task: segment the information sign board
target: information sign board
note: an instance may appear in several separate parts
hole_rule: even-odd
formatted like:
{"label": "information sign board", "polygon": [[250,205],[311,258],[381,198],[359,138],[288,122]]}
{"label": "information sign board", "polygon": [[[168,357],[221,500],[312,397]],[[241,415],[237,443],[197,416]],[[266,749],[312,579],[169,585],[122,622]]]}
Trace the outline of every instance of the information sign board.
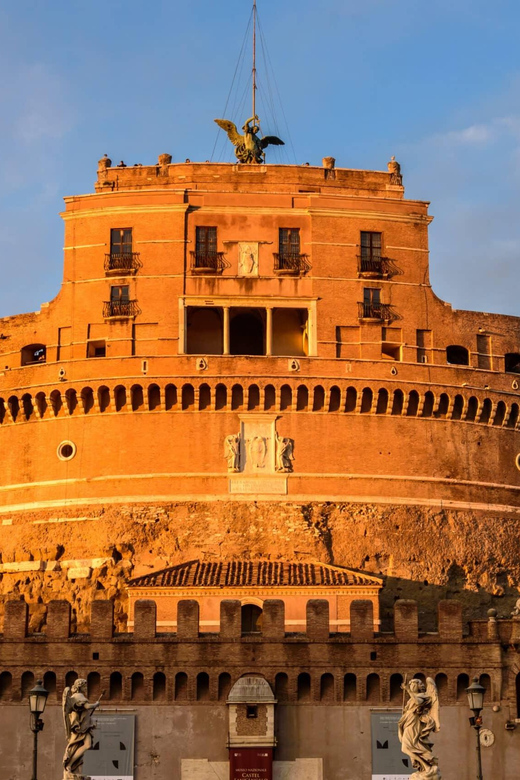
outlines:
{"label": "information sign board", "polygon": [[273,752],[273,748],[237,748],[230,750],[230,780],[272,780]]}
{"label": "information sign board", "polygon": [[96,724],[93,747],[85,753],[84,764],[82,770],[83,775],[94,780],[134,780],[134,746],[135,718],[134,714],[104,713],[93,716],[93,720]]}
{"label": "information sign board", "polygon": [[372,767],[372,780],[407,780],[413,771],[410,759],[401,751],[401,747],[398,737],[398,722],[401,716],[401,712],[371,712]]}

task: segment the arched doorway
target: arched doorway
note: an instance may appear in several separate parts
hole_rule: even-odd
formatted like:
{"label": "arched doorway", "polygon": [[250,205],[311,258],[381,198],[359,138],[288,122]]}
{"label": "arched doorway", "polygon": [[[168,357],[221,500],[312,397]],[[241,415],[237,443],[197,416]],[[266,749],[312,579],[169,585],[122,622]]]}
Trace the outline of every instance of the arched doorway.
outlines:
{"label": "arched doorway", "polygon": [[242,634],[257,634],[261,633],[262,625],[262,617],[263,613],[262,608],[254,604],[244,604],[241,609],[241,630]]}
{"label": "arched doorway", "polygon": [[236,313],[231,315],[230,326],[230,353],[233,355],[265,355],[265,332],[264,319],[260,310],[252,309],[235,310]]}

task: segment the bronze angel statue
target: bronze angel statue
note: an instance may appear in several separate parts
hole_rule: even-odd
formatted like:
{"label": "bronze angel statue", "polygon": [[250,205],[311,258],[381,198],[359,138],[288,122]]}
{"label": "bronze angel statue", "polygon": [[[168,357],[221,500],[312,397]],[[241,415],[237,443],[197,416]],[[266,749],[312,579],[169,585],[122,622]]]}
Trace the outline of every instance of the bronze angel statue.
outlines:
{"label": "bronze angel statue", "polygon": [[402,752],[410,757],[413,769],[419,770],[410,776],[409,780],[441,780],[441,775],[438,768],[438,760],[434,755],[432,751],[433,744],[429,741],[430,733],[439,731],[440,727],[439,716],[439,702],[437,688],[432,678],[427,678],[426,686],[419,678],[414,678],[407,685],[406,681],[401,687],[409,694],[409,699],[404,707],[402,716],[398,724],[398,734],[401,745]]}
{"label": "bronze angel statue", "polygon": [[239,134],[235,124],[229,120],[219,119],[214,120],[218,126],[225,130],[230,140],[235,145],[235,154],[239,162],[249,164],[262,164],[265,160],[265,155],[264,150],[269,145],[284,145],[284,142],[276,136],[266,136],[261,139],[258,135],[260,128],[258,121],[258,116],[254,116],[247,120],[243,128],[244,135]]}
{"label": "bronze angel statue", "polygon": [[71,687],[65,687],[62,700],[64,722],[67,740],[67,744],[63,760],[64,768],[64,780],[82,780],[81,770],[85,752],[92,747],[95,725],[92,721],[92,714],[101,702],[90,703],[87,698],[87,683],[86,679],[78,678]]}

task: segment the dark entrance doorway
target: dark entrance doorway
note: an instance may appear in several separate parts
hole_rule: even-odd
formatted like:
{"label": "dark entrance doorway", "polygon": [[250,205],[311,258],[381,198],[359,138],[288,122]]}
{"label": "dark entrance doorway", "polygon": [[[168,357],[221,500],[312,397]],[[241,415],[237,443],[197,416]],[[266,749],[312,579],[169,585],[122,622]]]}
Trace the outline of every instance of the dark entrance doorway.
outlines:
{"label": "dark entrance doorway", "polygon": [[263,312],[256,309],[249,309],[247,310],[239,310],[233,315],[232,309],[230,321],[230,353],[233,355],[265,355],[265,332]]}

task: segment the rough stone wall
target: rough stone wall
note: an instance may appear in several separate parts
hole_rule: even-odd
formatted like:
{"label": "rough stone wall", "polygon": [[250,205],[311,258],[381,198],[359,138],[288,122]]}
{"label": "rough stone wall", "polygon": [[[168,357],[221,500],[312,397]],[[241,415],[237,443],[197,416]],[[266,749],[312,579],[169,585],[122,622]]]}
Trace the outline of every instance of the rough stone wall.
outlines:
{"label": "rough stone wall", "polygon": [[129,578],[195,558],[216,559],[254,558],[317,560],[386,576],[381,598],[382,630],[388,630],[392,605],[397,598],[413,598],[418,601],[421,630],[433,629],[438,600],[456,597],[464,606],[464,619],[484,617],[488,607],[496,607],[502,617],[509,615],[520,590],[520,518],[517,514],[499,515],[486,512],[431,509],[418,506],[328,503],[224,502],[95,507],[77,512],[35,512],[12,518],[12,525],[0,525],[0,608],[7,598],[23,598],[30,604],[30,631],[45,630],[47,603],[56,598],[67,598],[73,603],[72,626],[81,630],[89,620],[90,602],[96,597],[114,600],[116,630],[125,629],[127,601],[125,587]]}

